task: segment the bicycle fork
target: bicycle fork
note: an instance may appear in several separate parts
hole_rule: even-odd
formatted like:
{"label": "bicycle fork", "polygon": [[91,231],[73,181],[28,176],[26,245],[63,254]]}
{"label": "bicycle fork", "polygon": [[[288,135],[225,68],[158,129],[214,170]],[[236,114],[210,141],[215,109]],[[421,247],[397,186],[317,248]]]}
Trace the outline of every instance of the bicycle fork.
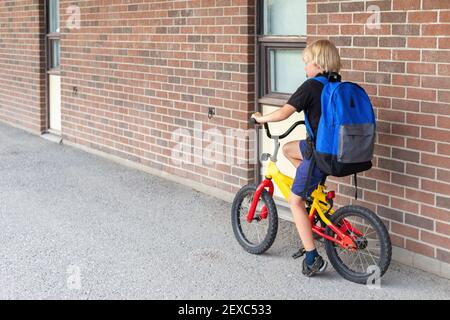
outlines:
{"label": "bicycle fork", "polygon": [[[262,192],[267,188],[269,188],[269,192],[272,197],[274,192],[274,187],[273,183],[271,179],[265,179],[258,187],[254,195],[254,197],[251,206],[247,215],[247,221],[251,224],[254,219],[256,208],[258,203]],[[268,213],[268,211],[266,205],[264,205],[261,211],[260,217],[263,219],[267,219]]]}

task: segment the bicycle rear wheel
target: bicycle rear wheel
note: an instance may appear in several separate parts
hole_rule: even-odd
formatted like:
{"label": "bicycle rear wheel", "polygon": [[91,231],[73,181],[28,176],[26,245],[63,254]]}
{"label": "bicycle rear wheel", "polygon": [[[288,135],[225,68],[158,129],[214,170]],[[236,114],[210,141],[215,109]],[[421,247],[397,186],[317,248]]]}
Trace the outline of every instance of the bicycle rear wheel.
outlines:
{"label": "bicycle rear wheel", "polygon": [[[240,245],[248,252],[254,254],[261,254],[268,250],[272,245],[276,237],[278,228],[278,218],[276,206],[270,193],[266,190],[262,192],[255,212],[255,216],[251,224],[247,220],[247,215],[253,200],[257,187],[256,183],[245,186],[237,193],[232,205],[231,216],[231,220],[234,234]],[[265,204],[268,212],[267,218],[261,218],[261,212]]]}
{"label": "bicycle rear wheel", "polygon": [[[325,246],[328,257],[332,265],[341,276],[350,281],[361,284],[366,284],[377,276],[382,277],[389,267],[391,260],[392,250],[390,238],[387,229],[379,217],[373,212],[366,208],[358,206],[346,206],[337,210],[330,218],[331,222],[342,231],[353,238],[358,248],[354,251],[343,248],[331,241],[327,240]],[[337,237],[335,233],[327,226],[326,234],[332,237]]]}

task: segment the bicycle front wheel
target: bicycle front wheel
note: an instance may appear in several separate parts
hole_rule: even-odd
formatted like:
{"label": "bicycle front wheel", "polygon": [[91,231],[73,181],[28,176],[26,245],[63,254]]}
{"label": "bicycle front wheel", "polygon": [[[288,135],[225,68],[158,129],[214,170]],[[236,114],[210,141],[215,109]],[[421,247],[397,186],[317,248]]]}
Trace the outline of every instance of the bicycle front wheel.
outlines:
{"label": "bicycle front wheel", "polygon": [[[231,213],[231,220],[234,234],[240,245],[248,252],[254,254],[261,254],[268,250],[272,245],[276,237],[278,228],[278,218],[276,206],[270,193],[266,190],[262,192],[256,209],[254,219],[250,224],[247,220],[247,215],[251,206],[257,188],[257,184],[249,184],[241,189],[237,194],[233,202]],[[265,205],[268,214],[266,218],[261,217],[262,210]]]}
{"label": "bicycle front wheel", "polygon": [[[391,260],[392,250],[390,238],[387,229],[379,217],[372,211],[366,208],[358,206],[346,206],[337,210],[331,217],[331,222],[343,232],[352,237],[356,245],[356,250],[345,249],[333,242],[328,240],[326,242],[326,252],[331,263],[338,273],[346,279],[353,282],[361,284],[366,284],[377,276],[382,277],[389,267]],[[335,233],[327,226],[326,234],[332,237],[337,237]]]}

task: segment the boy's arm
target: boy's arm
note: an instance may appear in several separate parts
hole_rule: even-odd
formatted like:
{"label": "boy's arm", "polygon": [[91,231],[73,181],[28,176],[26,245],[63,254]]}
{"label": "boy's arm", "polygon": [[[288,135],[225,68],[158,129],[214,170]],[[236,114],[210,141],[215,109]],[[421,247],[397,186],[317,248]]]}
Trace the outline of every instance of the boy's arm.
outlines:
{"label": "boy's arm", "polygon": [[288,118],[294,113],[298,110],[290,104],[285,104],[284,106],[273,112],[267,115],[263,116],[259,112],[252,115],[252,118],[255,118],[258,123],[263,124],[269,122],[277,122],[282,121]]}

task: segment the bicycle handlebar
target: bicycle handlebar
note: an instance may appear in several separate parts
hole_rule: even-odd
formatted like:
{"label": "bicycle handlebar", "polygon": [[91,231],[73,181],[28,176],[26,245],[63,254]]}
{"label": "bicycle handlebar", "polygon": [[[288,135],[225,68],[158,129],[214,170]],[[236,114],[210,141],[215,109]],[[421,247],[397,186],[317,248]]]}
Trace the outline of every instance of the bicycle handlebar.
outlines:
{"label": "bicycle handlebar", "polygon": [[[306,124],[305,123],[305,121],[298,121],[292,125],[285,133],[279,136],[278,137],[279,140],[286,138],[297,126]],[[266,133],[269,139],[272,139],[272,135],[269,128],[268,123],[264,123],[264,127],[266,131]],[[257,123],[256,119],[252,118],[249,120],[250,124],[256,125]]]}

